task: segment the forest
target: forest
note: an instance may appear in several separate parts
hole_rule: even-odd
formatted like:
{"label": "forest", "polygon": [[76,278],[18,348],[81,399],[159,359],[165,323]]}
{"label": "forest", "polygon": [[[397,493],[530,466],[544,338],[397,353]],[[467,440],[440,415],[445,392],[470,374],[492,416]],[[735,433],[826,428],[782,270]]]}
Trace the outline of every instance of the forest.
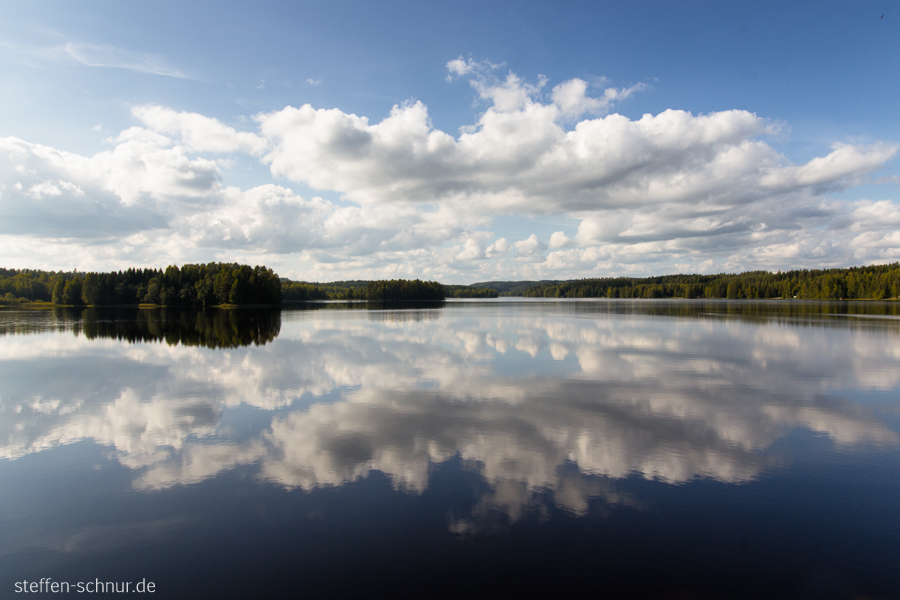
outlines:
{"label": "forest", "polygon": [[333,300],[365,300],[368,281],[350,281],[330,283],[312,283],[281,279],[282,300],[287,301],[301,302],[310,301]]}
{"label": "forest", "polygon": [[452,298],[496,298],[499,294],[498,290],[487,287],[472,285],[468,286],[460,285],[447,285],[445,288],[445,296]]}
{"label": "forest", "polygon": [[[383,292],[387,289],[384,285],[371,288],[372,297],[370,295],[370,283],[385,284],[390,282],[346,281],[327,283],[313,283],[293,281],[282,279],[282,299],[288,301],[360,300],[384,301]],[[446,298],[493,298],[498,296],[498,291],[491,288],[460,285],[443,285],[443,294],[439,299],[433,290],[423,297],[420,289],[414,286],[410,288],[408,280],[393,280],[392,288],[403,287],[403,282],[407,282],[405,290],[413,296],[402,300],[442,300]],[[400,292],[390,292],[395,298]],[[440,285],[436,282],[419,282]]]}
{"label": "forest", "polygon": [[165,269],[131,269],[109,273],[49,272],[41,271],[0,269],[0,296],[5,303],[25,301],[41,301],[64,305],[118,305],[151,304],[171,306],[208,306],[228,304],[279,304],[281,297],[281,282],[271,269],[258,266],[252,267],[235,263],[209,263],[205,264],[188,264],[181,267],[170,266]]}
{"label": "forest", "polygon": [[442,300],[446,298],[488,298],[500,296],[516,296],[554,298],[602,298],[813,299],[887,299],[900,297],[900,263],[823,270],[755,271],[736,274],[696,275],[670,275],[641,278],[619,277],[556,281],[483,282],[470,285],[446,285],[433,281],[410,280],[368,281],[357,280],[326,283],[309,283],[280,278],[270,268],[229,263],[172,265],[164,269],[131,269],[108,273],[0,269],[0,304],[44,302],[60,305],[83,306],[150,304],[169,306],[276,305],[283,301],[364,300],[381,302]]}
{"label": "forest", "polygon": [[366,287],[366,297],[367,301],[386,302],[432,301],[440,301],[445,299],[445,287],[440,283],[435,281],[407,280],[400,279],[385,281],[369,281]]}
{"label": "forest", "polygon": [[643,278],[630,278],[624,277],[575,280],[562,282],[541,282],[520,293],[526,297],[585,298],[663,298],[792,299],[882,299],[897,298],[900,293],[900,263],[884,265],[818,270],[796,270],[781,272],[754,271],[738,274],[694,275],[673,275]]}

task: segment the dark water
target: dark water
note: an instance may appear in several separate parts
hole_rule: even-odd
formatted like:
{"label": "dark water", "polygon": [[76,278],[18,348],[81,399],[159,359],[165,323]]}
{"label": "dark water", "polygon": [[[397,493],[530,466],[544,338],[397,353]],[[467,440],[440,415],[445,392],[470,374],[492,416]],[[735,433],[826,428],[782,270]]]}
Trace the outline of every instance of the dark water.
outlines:
{"label": "dark water", "polygon": [[501,597],[574,593],[613,598],[900,598],[900,311],[895,303],[572,301],[457,302],[398,310],[354,304],[317,305],[295,310],[170,311],[162,310],[0,311],[0,597],[14,597],[22,580],[79,583],[153,582],[158,598],[361,597],[387,592],[399,597]]}

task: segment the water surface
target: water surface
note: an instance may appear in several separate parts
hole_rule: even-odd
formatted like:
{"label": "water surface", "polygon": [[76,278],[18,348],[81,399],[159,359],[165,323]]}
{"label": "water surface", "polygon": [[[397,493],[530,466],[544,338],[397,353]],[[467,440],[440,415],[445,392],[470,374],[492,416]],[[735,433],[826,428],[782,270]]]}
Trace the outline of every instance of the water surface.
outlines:
{"label": "water surface", "polygon": [[321,597],[389,592],[426,596],[507,595],[520,591],[690,598],[900,597],[900,317],[895,303],[688,301],[498,301],[453,302],[399,309],[354,304],[320,305],[285,311],[235,310],[182,311],[123,309],[0,311],[0,584],[4,598],[21,579],[154,581],[158,598],[251,597],[267,593]]}

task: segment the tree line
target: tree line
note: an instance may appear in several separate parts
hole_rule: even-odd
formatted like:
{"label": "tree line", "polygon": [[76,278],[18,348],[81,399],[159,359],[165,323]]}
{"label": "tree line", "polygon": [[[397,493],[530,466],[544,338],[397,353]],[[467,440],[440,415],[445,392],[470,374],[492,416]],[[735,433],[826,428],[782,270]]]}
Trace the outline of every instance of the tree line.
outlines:
{"label": "tree line", "polygon": [[399,279],[386,281],[369,281],[366,287],[366,297],[367,301],[387,302],[408,301],[441,301],[445,299],[445,289],[441,283],[435,281],[409,280]]}
{"label": "tree line", "polygon": [[279,304],[281,297],[281,282],[271,269],[259,266],[252,267],[235,263],[210,263],[206,264],[188,264],[181,267],[170,266],[165,269],[131,269],[106,273],[53,272],[0,269],[0,294],[7,303],[19,301],[42,301],[65,305],[109,305],[152,304],[172,306],[209,306],[227,304]]}
{"label": "tree line", "polygon": [[62,273],[33,270],[0,269],[0,298],[6,303],[21,301],[51,301],[51,297],[53,286],[57,277],[71,277],[73,273]]}
{"label": "tree line", "polygon": [[738,274],[694,275],[675,275],[641,278],[624,277],[587,279],[558,282],[546,282],[531,286],[521,294],[526,297],[582,298],[657,298],[760,299],[788,298],[811,299],[887,299],[900,297],[900,263],[837,269],[811,270],[804,269],[781,272],[754,271]]}
{"label": "tree line", "polygon": [[90,273],[0,269],[0,303],[41,301],[64,305],[126,305],[143,303],[170,306],[208,306],[228,304],[278,305],[281,301],[362,300],[383,302],[443,300],[448,297],[483,298],[505,295],[560,298],[718,298],[741,299],[790,298],[813,299],[883,299],[900,297],[900,263],[835,269],[776,272],[756,271],[737,274],[696,275],[672,275],[642,278],[619,277],[558,281],[524,282],[486,282],[469,286],[447,286],[435,281],[410,280],[370,281],[346,281],[320,284],[279,279],[273,271],[263,266],[252,267],[235,263],[207,263],[170,266],[165,269],[132,269],[108,273]]}
{"label": "tree line", "polygon": [[445,299],[445,286],[435,281],[409,280],[400,279],[396,280],[338,282],[323,284],[282,280],[282,298],[286,301],[347,300],[363,300],[375,302],[440,301]]}
{"label": "tree line", "polygon": [[453,286],[445,286],[445,293],[447,297],[456,298],[498,298],[499,292],[495,289],[483,287],[455,285]]}
{"label": "tree line", "polygon": [[[365,281],[347,281],[328,283],[313,283],[293,281],[282,279],[282,298],[287,301],[358,300],[381,301],[393,301],[442,300],[446,298],[491,298],[499,296],[495,289],[460,285],[443,285],[437,282],[423,282],[419,280]],[[437,286],[442,287],[442,293],[438,295]]]}
{"label": "tree line", "polygon": [[282,299],[286,301],[302,302],[309,301],[334,300],[366,300],[366,291],[367,281],[336,282],[323,284],[293,281],[281,279]]}

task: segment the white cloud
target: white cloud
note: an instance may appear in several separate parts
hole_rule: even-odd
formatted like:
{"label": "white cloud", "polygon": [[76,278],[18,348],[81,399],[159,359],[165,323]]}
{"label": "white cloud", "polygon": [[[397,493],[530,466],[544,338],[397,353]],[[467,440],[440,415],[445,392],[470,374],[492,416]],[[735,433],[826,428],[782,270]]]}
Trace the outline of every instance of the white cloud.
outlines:
{"label": "white cloud", "polygon": [[[202,249],[287,254],[318,250],[320,259],[333,262],[363,256],[373,265],[386,253],[406,252],[452,240],[466,229],[466,220],[442,210],[421,212],[412,206],[389,211],[376,207],[337,206],[320,198],[306,200],[285,187],[268,184],[245,190],[221,186],[219,168],[211,160],[186,156],[187,147],[223,152],[258,149],[258,138],[250,133],[245,137],[213,120],[195,115],[154,109],[137,113],[152,126],[165,132],[173,131],[183,138],[184,146],[160,133],[134,126],[116,137],[113,149],[87,158],[10,138],[0,140],[0,235],[19,236],[0,243],[4,257],[27,256],[31,250],[49,261],[80,256],[80,268],[118,267],[174,260],[203,260]],[[50,247],[43,243],[23,244],[22,235],[54,239]],[[73,238],[106,240],[111,245],[91,243],[79,249]],[[467,220],[477,225],[478,217]]]}
{"label": "white cloud", "polygon": [[514,245],[520,258],[527,260],[543,260],[543,255],[547,248],[547,245],[540,241],[535,234],[531,234],[527,239],[516,242]]}
{"label": "white cloud", "polygon": [[485,250],[485,253],[488,258],[491,258],[504,255],[506,253],[512,248],[511,244],[504,238],[499,238]]}
{"label": "white cloud", "polygon": [[238,131],[221,123],[217,120],[196,113],[178,112],[171,109],[153,105],[132,108],[132,114],[151,130],[164,134],[177,136],[187,151],[200,152],[229,153],[241,151],[254,155],[261,155],[266,148],[266,141],[254,133]]}
{"label": "white cloud", "polygon": [[456,256],[456,260],[472,260],[485,258],[485,246],[481,239],[477,237],[469,237],[464,242],[463,248]]}
{"label": "white cloud", "polygon": [[[11,138],[0,139],[0,179],[7,187],[0,199],[0,233],[46,237],[102,238],[130,233],[136,230],[161,226],[165,224],[155,198],[140,198],[141,194],[134,188],[151,178],[158,185],[177,191],[181,180],[187,175],[209,175],[203,170],[207,163],[186,161],[166,168],[153,159],[172,151],[156,147],[156,153],[147,153],[146,161],[132,161],[136,141],[127,142],[119,146],[116,152],[100,153],[91,159]],[[206,181],[208,186],[215,183],[215,179]]]}
{"label": "white cloud", "polygon": [[831,224],[836,228],[846,228],[853,232],[870,231],[877,231],[882,230],[886,227],[900,227],[900,206],[888,200],[875,201],[863,200],[851,204],[853,210],[835,219]]}
{"label": "white cloud", "polygon": [[[529,83],[511,72],[498,79],[500,65],[460,58],[447,63],[450,74],[467,78],[486,107],[474,124],[455,136],[433,127],[426,105],[415,100],[395,106],[383,120],[305,105],[255,115],[258,131],[240,131],[212,117],[155,105],[137,106],[132,113],[142,126],[129,128],[111,139],[112,149],[85,157],[11,138],[0,141],[0,246],[8,258],[33,257],[26,266],[48,266],[60,256],[80,256],[93,268],[121,267],[109,257],[146,264],[177,259],[208,260],[232,256],[264,256],[296,276],[342,278],[410,275],[443,278],[557,278],[612,274],[648,274],[681,270],[729,270],[847,265],[895,258],[898,204],[890,200],[836,201],[829,195],[864,181],[896,155],[896,144],[834,145],[829,152],[802,164],[793,164],[766,141],[780,127],[748,111],[734,110],[698,115],[676,109],[632,119],[608,111],[643,87],[607,88],[593,98],[584,79],[560,82],[546,95],[547,79]],[[265,182],[244,190],[223,185],[224,173],[245,169],[255,156],[268,166],[273,177],[340,194],[340,201],[303,198],[284,185]],[[494,230],[508,215],[567,217],[578,232],[571,237],[558,230],[543,244],[540,231],[516,242],[517,256],[509,257],[508,232]]]}
{"label": "white cloud", "polygon": [[549,245],[550,248],[562,248],[570,245],[571,241],[565,233],[561,231],[557,231],[552,234],[550,238]]}
{"label": "white cloud", "polygon": [[[427,109],[421,102],[395,106],[388,117],[374,125],[365,117],[306,106],[257,115],[262,133],[273,145],[265,158],[274,175],[344,193],[348,199],[364,204],[411,202],[448,204],[461,207],[476,206],[487,215],[515,211],[527,214],[594,213],[618,209],[643,210],[654,207],[681,207],[685,213],[702,203],[708,211],[722,211],[795,193],[814,195],[824,188],[840,188],[883,166],[897,151],[896,145],[842,146],[804,165],[793,165],[759,138],[777,130],[774,126],[750,112],[736,110],[700,115],[673,110],[632,120],[617,114],[578,122],[570,131],[559,124],[564,112],[556,103],[542,104],[537,98],[542,84],[528,85],[513,74],[496,84],[477,79],[479,94],[491,104],[471,130],[455,138],[431,126]],[[558,85],[556,95],[568,111],[599,108],[578,93],[584,81]]]}
{"label": "white cloud", "polygon": [[461,57],[448,61],[446,67],[451,74],[455,74],[461,76],[468,74],[473,70],[473,61],[471,58],[467,60],[463,59],[463,57]]}
{"label": "white cloud", "polygon": [[600,98],[586,97],[587,81],[576,78],[557,85],[553,88],[551,96],[555,105],[559,107],[563,117],[573,119],[585,114],[605,114],[615,101],[626,99],[635,93],[646,89],[646,84],[637,84],[628,88],[619,89],[613,88],[606,88]]}
{"label": "white cloud", "polygon": [[497,69],[501,68],[506,63],[492,63],[489,61],[476,61],[470,57],[466,59],[461,56],[447,62],[446,67],[449,72],[446,78],[448,82],[453,80],[453,75],[462,76],[473,74],[483,75]]}

